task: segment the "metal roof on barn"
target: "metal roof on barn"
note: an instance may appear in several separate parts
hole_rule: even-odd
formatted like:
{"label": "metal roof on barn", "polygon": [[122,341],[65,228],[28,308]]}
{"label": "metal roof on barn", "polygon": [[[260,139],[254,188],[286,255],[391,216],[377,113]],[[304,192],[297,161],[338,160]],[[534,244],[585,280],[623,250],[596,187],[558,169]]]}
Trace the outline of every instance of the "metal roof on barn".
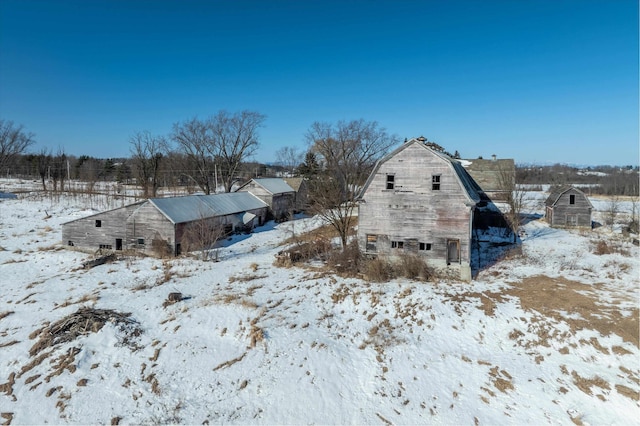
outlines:
{"label": "metal roof on barn", "polygon": [[243,187],[252,182],[256,183],[265,189],[265,190],[274,195],[284,193],[295,192],[295,190],[290,186],[281,178],[254,178],[246,184]]}
{"label": "metal roof on barn", "polygon": [[150,202],[173,223],[184,223],[206,218],[247,212],[249,210],[266,208],[267,204],[255,196],[247,192],[236,192],[232,193],[227,193],[207,195],[194,195],[179,197],[149,199]]}

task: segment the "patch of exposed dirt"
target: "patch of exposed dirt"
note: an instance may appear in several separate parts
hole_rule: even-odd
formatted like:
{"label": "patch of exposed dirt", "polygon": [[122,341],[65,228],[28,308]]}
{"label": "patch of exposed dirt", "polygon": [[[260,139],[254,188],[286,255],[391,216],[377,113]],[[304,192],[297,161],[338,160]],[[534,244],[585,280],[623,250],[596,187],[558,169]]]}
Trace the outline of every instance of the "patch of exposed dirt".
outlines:
{"label": "patch of exposed dirt", "polygon": [[[585,329],[594,329],[604,336],[615,334],[621,337],[625,341],[639,347],[640,329],[638,319],[639,309],[635,308],[630,316],[622,315],[618,307],[607,304],[600,299],[597,292],[598,284],[588,285],[561,278],[552,278],[544,276],[537,276],[524,279],[521,283],[513,283],[513,287],[505,293],[520,300],[522,308],[527,311],[541,314],[546,317],[567,323],[573,332]],[[589,343],[601,351],[609,352],[600,345],[597,339],[592,339]],[[571,318],[567,317],[566,313],[570,314]]]}
{"label": "patch of exposed dirt", "polygon": [[494,316],[496,304],[504,302],[504,295],[500,293],[482,292],[484,293],[474,292],[467,292],[469,293],[451,294],[446,294],[448,300],[454,302],[454,308],[459,315],[462,313],[459,307],[461,302],[468,302],[472,299],[479,299],[481,308],[487,316]]}

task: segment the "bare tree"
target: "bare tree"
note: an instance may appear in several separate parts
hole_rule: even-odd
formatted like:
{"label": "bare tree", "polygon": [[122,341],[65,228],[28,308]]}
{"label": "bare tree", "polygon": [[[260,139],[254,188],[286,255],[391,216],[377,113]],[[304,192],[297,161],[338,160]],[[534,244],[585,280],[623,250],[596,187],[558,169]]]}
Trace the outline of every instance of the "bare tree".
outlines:
{"label": "bare tree", "polygon": [[302,163],[303,157],[303,153],[296,147],[292,147],[286,146],[276,151],[276,164],[280,165],[288,172],[292,174],[296,171],[297,167]]}
{"label": "bare tree", "polygon": [[0,171],[5,170],[5,168],[11,164],[15,157],[21,154],[30,146],[34,143],[34,134],[25,132],[23,125],[16,125],[11,121],[0,119]]}
{"label": "bare tree", "polygon": [[310,189],[313,212],[322,216],[336,229],[340,236],[343,250],[346,249],[348,233],[352,226],[356,195],[368,177],[376,161],[398,141],[397,137],[390,135],[374,121],[370,122],[361,120],[341,121],[335,124],[315,122],[311,126],[306,136],[311,151],[316,153],[324,168],[323,173],[310,182]]}
{"label": "bare tree", "polygon": [[194,118],[182,123],[175,123],[173,126],[173,132],[170,138],[178,145],[178,150],[187,157],[187,169],[183,172],[195,182],[206,195],[211,194],[211,179],[214,172],[214,158],[217,151],[215,142],[208,122]]}
{"label": "bare tree", "polygon": [[610,197],[606,207],[605,214],[605,219],[611,230],[613,230],[616,220],[620,211],[620,198],[616,195],[610,196]]}
{"label": "bare tree", "polygon": [[629,226],[629,231],[633,233],[638,234],[640,229],[640,198],[636,196],[632,198],[631,203],[631,210]]}
{"label": "bare tree", "polygon": [[215,248],[216,243],[225,236],[225,232],[224,227],[219,224],[214,218],[207,218],[205,214],[201,214],[200,219],[190,223],[187,225],[183,235],[181,244],[185,252],[193,252],[198,251],[201,260],[218,260],[218,252]]}
{"label": "bare tree", "polygon": [[525,197],[526,193],[524,189],[516,183],[516,170],[511,168],[501,167],[498,171],[498,186],[503,194],[504,200],[508,207],[508,211],[503,214],[513,235],[513,243],[517,242],[517,234],[522,222],[522,212],[525,206]]}
{"label": "bare tree", "polygon": [[158,177],[160,168],[160,164],[167,149],[167,145],[165,139],[159,136],[153,136],[148,130],[134,134],[130,139],[132,160],[136,169],[138,184],[143,188],[143,196],[146,198],[156,196],[159,185]]}
{"label": "bare tree", "polygon": [[242,111],[238,113],[231,114],[226,111],[222,110],[208,120],[216,146],[216,156],[215,160],[219,166],[219,173],[226,192],[230,192],[240,165],[245,159],[253,155],[258,147],[258,129],[263,126],[266,116],[255,111]]}
{"label": "bare tree", "polygon": [[69,173],[67,156],[63,148],[60,148],[55,156],[51,159],[50,166],[50,173],[51,179],[53,183],[53,191],[64,191],[64,185],[65,179]]}
{"label": "bare tree", "polygon": [[51,154],[47,148],[42,148],[40,152],[37,155],[37,165],[38,171],[44,191],[47,191],[46,182],[51,164]]}

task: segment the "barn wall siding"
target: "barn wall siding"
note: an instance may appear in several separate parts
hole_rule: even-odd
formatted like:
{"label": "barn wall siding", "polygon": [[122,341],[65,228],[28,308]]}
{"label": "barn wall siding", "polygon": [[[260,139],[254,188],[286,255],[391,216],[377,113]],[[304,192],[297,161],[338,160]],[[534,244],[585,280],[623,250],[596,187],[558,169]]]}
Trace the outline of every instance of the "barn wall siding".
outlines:
{"label": "barn wall siding", "polygon": [[238,189],[238,192],[249,192],[263,201],[269,206],[271,215],[276,221],[287,219],[296,206],[295,192],[290,192],[274,194],[266,190],[261,185],[251,182]]}
{"label": "barn wall siding", "polygon": [[[358,242],[362,250],[367,252],[367,235],[378,235],[377,254],[395,255],[403,253],[398,248],[392,248],[392,241],[403,241],[403,250],[415,251],[436,266],[447,266],[447,240],[460,240],[460,265],[469,266],[471,246],[470,225],[472,218],[472,208],[467,205],[468,201],[454,171],[448,162],[420,146],[414,144],[407,147],[380,165],[370,182],[359,206]],[[440,175],[440,190],[433,190],[432,175]],[[387,189],[387,175],[393,175],[393,189]],[[431,244],[431,250],[419,250],[419,243]]]}
{"label": "barn wall siding", "polygon": [[128,238],[127,242],[128,248],[134,248],[139,249],[148,254],[153,254],[153,239],[158,240],[165,241],[173,253],[175,249],[175,228],[173,223],[165,216],[151,203],[145,203],[130,216],[126,222],[126,226]]}
{"label": "barn wall siding", "polygon": [[[127,206],[109,211],[104,212],[63,224],[62,227],[62,242],[66,245],[72,245],[80,249],[97,250],[101,247],[116,249],[116,239],[122,240],[123,245],[123,249],[128,238],[126,229],[124,225],[131,214],[134,210],[140,207],[140,203]],[[95,226],[98,219],[100,222],[100,227]]]}
{"label": "barn wall siding", "polygon": [[[587,198],[582,192],[575,189],[571,189],[561,194],[557,201],[551,207],[551,216],[547,215],[551,226],[556,227],[591,227],[591,206]],[[570,204],[571,194],[575,197],[575,204]]]}
{"label": "barn wall siding", "polygon": [[[151,255],[159,254],[153,244],[154,240],[161,242],[163,247],[170,253],[177,254],[176,244],[181,244],[185,229],[190,225],[184,223],[176,224],[172,222],[150,202],[144,202],[97,214],[71,222],[62,225],[62,240],[64,244],[71,245],[78,248],[93,251],[101,247],[116,250],[116,240],[121,240],[123,249],[135,249]],[[266,207],[246,211],[256,216],[251,222],[245,225],[243,221],[243,212],[209,218],[203,220],[219,226],[231,225],[231,231],[241,231],[247,229],[252,229],[266,221],[268,212]],[[96,220],[100,221],[100,227],[96,227]]]}

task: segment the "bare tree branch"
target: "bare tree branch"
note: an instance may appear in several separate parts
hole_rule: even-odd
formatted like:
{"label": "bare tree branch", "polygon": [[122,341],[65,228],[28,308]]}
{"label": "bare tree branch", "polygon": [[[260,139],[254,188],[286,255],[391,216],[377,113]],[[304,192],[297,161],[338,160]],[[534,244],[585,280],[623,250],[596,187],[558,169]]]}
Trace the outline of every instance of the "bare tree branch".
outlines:
{"label": "bare tree branch", "polygon": [[242,111],[238,113],[231,114],[226,111],[222,110],[208,120],[216,146],[216,161],[220,166],[219,172],[226,192],[230,192],[240,164],[247,158],[253,155],[259,146],[258,139],[258,129],[263,126],[266,116],[255,111]]}
{"label": "bare tree branch", "polygon": [[23,125],[16,125],[11,121],[0,119],[0,170],[4,170],[13,161],[15,157],[21,154],[30,146],[35,142],[33,134],[25,132]]}
{"label": "bare tree branch", "polygon": [[214,138],[208,122],[194,118],[183,123],[174,123],[173,128],[172,139],[178,146],[179,151],[183,153],[188,158],[189,170],[185,173],[192,179],[193,179],[206,195],[211,194],[211,178],[214,172],[214,158],[217,152]]}
{"label": "bare tree branch", "polygon": [[353,212],[355,196],[368,177],[377,160],[399,141],[397,137],[388,135],[385,129],[378,126],[378,122],[368,122],[361,120],[340,121],[335,125],[318,122],[312,124],[306,136],[311,151],[318,155],[325,172],[310,183],[311,197],[314,201],[313,211],[327,219],[340,235],[344,250],[347,242],[347,234],[352,222],[351,216]]}
{"label": "bare tree branch", "polygon": [[156,196],[159,185],[158,178],[160,164],[167,149],[167,145],[165,139],[160,136],[153,136],[148,130],[134,134],[130,139],[132,160],[137,172],[138,184],[143,188],[143,196],[146,198]]}

